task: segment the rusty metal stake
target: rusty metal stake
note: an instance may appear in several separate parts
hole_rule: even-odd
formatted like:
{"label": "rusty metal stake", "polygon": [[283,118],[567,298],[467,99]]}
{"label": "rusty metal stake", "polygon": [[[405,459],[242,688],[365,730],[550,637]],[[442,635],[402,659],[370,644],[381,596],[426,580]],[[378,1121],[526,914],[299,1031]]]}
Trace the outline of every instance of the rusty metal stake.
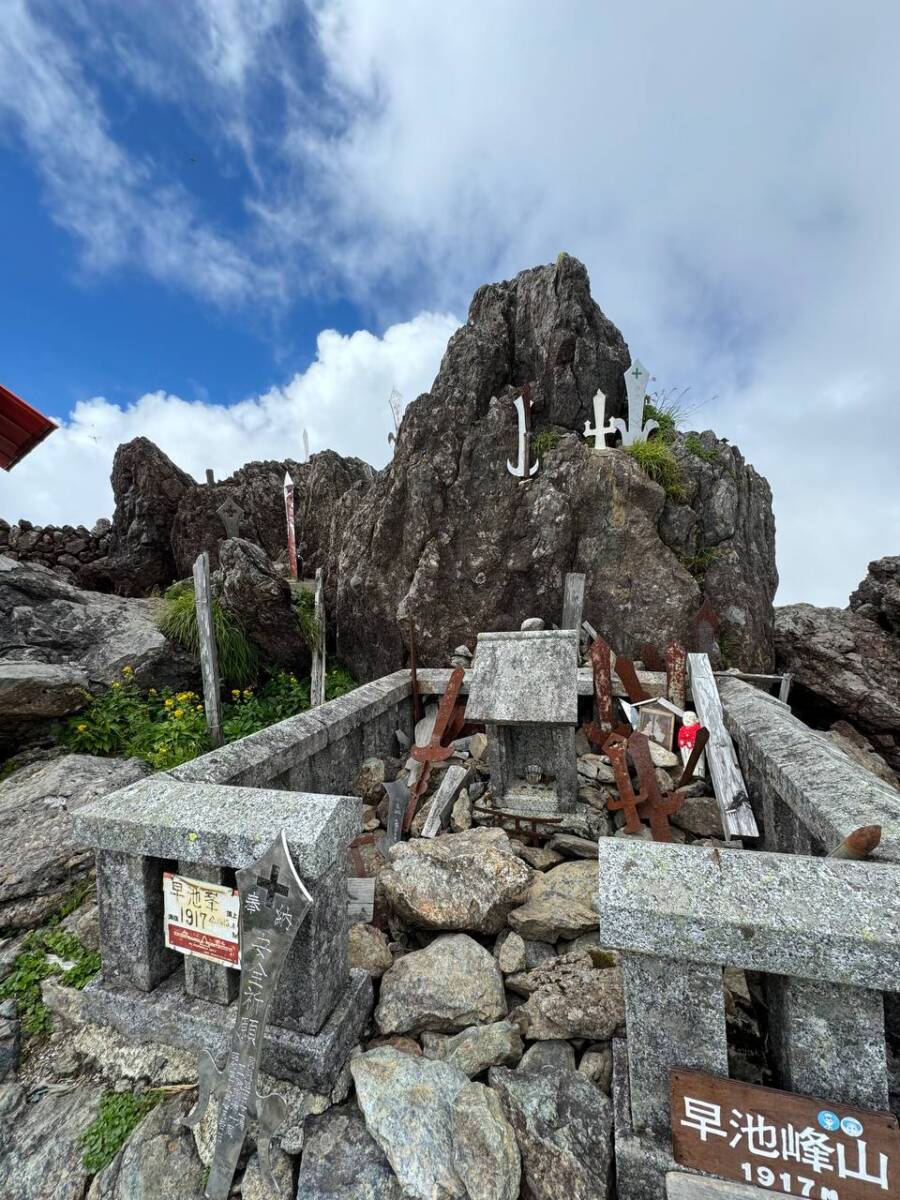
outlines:
{"label": "rusty metal stake", "polygon": [[[430,742],[427,746],[413,746],[410,751],[412,759],[421,763],[431,763],[445,760],[455,753],[453,746],[443,746],[441,743],[454,715],[457,700],[464,678],[464,668],[455,668],[451,673],[439,706]],[[463,722],[459,721],[459,729]]]}
{"label": "rusty metal stake", "polygon": [[628,752],[637,771],[642,796],[646,797],[639,805],[638,812],[639,816],[649,821],[652,836],[655,841],[669,842],[673,839],[667,818],[679,810],[684,802],[684,796],[678,791],[662,794],[659,787],[647,737],[642,733],[635,731],[628,740]]}
{"label": "rusty metal stake", "polygon": [[646,700],[650,698],[639,682],[633,661],[623,655],[616,656],[615,670],[631,702],[636,703]]}
{"label": "rusty metal stake", "polygon": [[695,771],[709,739],[709,731],[704,727],[700,727],[697,732],[691,753],[684,767],[677,785],[677,789],[681,789],[692,783]]}
{"label": "rusty metal stake", "polygon": [[626,819],[625,828],[629,834],[639,834],[642,826],[638,813],[638,805],[649,797],[642,791],[636,796],[634,792],[627,765],[627,755],[628,741],[623,735],[616,733],[608,735],[605,750],[615,773],[618,793],[618,797],[609,796],[607,807],[610,811],[623,810]]}

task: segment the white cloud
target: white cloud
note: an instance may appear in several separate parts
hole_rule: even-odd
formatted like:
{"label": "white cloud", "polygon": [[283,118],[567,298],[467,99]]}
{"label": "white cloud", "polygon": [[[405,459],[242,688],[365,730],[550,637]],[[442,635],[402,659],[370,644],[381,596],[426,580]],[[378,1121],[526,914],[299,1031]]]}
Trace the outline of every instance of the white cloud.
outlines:
{"label": "white cloud", "polygon": [[[67,0],[84,46],[54,26],[55,5],[7,0],[0,23],[0,100],[39,166],[56,219],[82,241],[89,265],[98,270],[136,263],[155,278],[220,302],[276,306],[302,289],[329,288],[370,306],[373,328],[426,309],[460,311],[476,286],[570,251],[588,263],[596,298],[663,385],[690,385],[696,398],[716,397],[700,415],[738,445],[774,485],[782,599],[843,603],[871,557],[899,550],[895,474],[900,373],[896,280],[900,263],[900,159],[894,146],[900,111],[895,59],[900,9],[892,0],[871,0],[861,21],[839,0],[763,0],[741,5],[705,0],[678,6],[659,0],[631,6],[584,0],[546,5],[466,0],[439,7],[406,0],[378,6],[367,0],[228,0],[178,5],[165,23],[154,0],[123,6]],[[201,205],[157,163],[135,158],[115,141],[90,73],[114,71],[208,134],[211,155],[238,146],[248,170],[238,197],[246,223],[227,234],[203,218]],[[296,33],[308,19],[316,33],[319,61],[297,53]],[[184,441],[205,434],[183,428]]]}
{"label": "white cloud", "polygon": [[363,330],[347,336],[329,330],[319,334],[317,356],[305,372],[297,374],[283,386],[227,407],[182,399],[163,392],[149,393],[123,409],[99,397],[77,404],[66,423],[0,481],[0,512],[10,522],[23,516],[36,524],[92,524],[100,516],[112,515],[112,493],[108,482],[114,451],[119,444],[141,434],[156,443],[183,469],[202,481],[209,466],[220,480],[251,459],[303,458],[302,429],[308,430],[311,454],[328,447],[382,467],[391,455],[386,435],[394,428],[387,399],[395,385],[408,403],[431,386],[449,337],[460,322],[449,314],[421,313],[413,321],[389,327],[381,338]]}

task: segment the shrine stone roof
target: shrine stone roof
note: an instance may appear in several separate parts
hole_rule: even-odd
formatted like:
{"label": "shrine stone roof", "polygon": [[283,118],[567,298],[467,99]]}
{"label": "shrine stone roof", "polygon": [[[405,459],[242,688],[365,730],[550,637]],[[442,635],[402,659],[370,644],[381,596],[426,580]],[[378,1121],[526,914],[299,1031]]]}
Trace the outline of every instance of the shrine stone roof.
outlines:
{"label": "shrine stone roof", "polygon": [[468,720],[503,725],[576,725],[578,717],[578,634],[576,630],[539,630],[484,633],[478,635],[466,714]]}

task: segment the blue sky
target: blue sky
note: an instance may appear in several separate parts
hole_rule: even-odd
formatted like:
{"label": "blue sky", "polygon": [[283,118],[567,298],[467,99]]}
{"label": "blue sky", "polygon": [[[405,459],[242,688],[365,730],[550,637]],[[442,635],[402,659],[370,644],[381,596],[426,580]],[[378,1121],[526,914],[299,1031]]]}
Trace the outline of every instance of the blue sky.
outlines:
{"label": "blue sky", "polygon": [[427,389],[475,287],[570,251],[587,262],[595,298],[664,388],[683,388],[701,406],[690,422],[730,438],[771,482],[775,495],[782,600],[843,604],[871,558],[896,551],[900,514],[895,465],[900,387],[897,281],[900,276],[900,160],[894,145],[900,110],[892,53],[900,35],[900,7],[871,0],[863,22],[834,0],[614,4],[589,0],[501,0],[436,6],[398,0],[2,0],[0,21],[0,381],[61,421],[63,428],[0,483],[0,515],[42,522],[85,521],[110,513],[109,471],[116,444],[145,433],[197,477],[210,465],[222,476],[250,458],[297,455],[305,427],[314,450],[327,446],[385,464],[391,387],[409,399]]}

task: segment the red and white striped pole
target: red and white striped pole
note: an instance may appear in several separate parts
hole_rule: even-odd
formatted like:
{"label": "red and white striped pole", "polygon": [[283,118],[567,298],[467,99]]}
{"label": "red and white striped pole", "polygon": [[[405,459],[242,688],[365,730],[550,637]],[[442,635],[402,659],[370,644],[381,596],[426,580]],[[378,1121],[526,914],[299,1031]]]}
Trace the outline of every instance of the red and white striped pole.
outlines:
{"label": "red and white striped pole", "polygon": [[286,472],[284,483],[284,496],[287,532],[288,558],[292,577],[296,579],[298,575],[298,571],[294,511],[294,483],[289,473]]}

